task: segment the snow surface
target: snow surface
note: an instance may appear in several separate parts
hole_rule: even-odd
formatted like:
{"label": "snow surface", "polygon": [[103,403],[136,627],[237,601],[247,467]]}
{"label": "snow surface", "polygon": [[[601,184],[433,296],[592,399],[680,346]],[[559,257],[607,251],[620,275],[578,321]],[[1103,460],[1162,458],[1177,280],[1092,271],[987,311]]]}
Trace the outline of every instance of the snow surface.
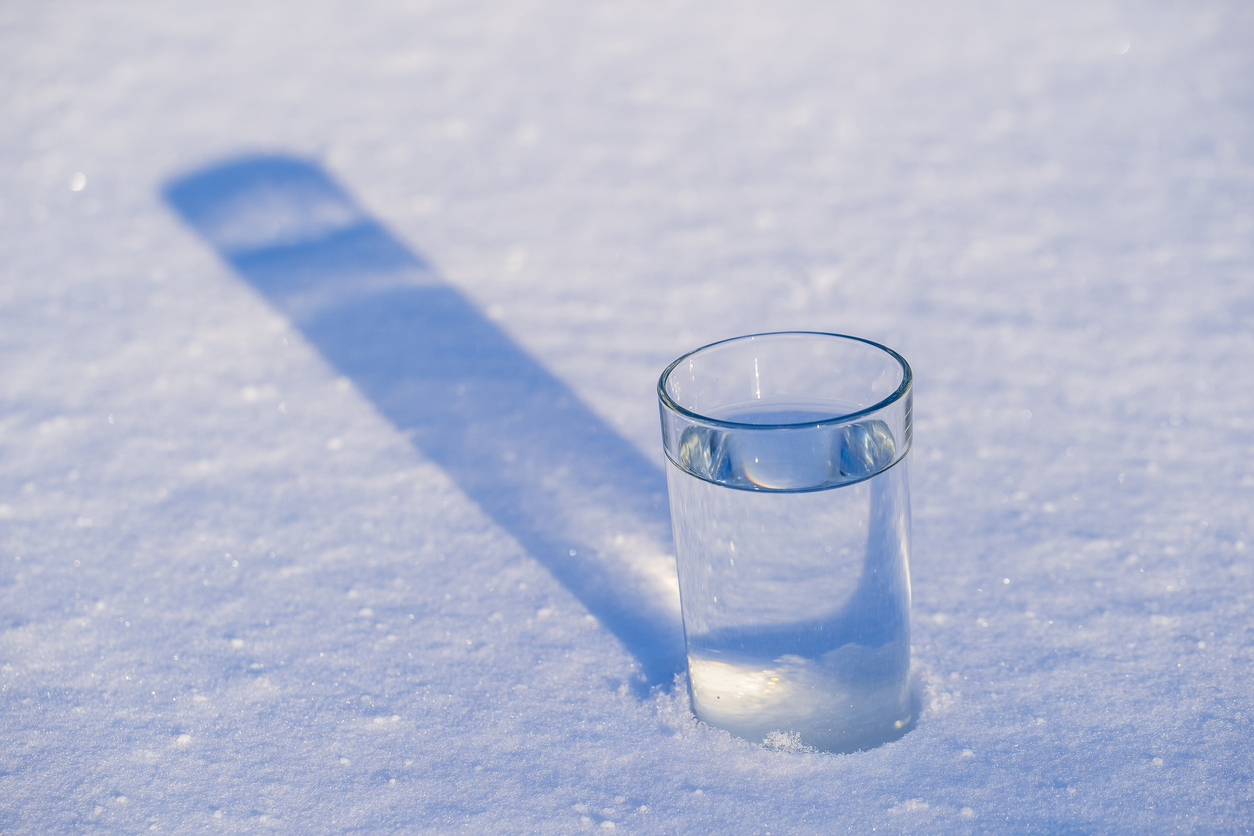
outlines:
{"label": "snow surface", "polygon": [[[725,2],[224,0],[203,3],[7,1],[0,16],[0,832],[24,833],[246,832],[711,833],[961,832],[1249,832],[1253,829],[1254,457],[1254,11],[1248,3]],[[669,359],[716,338],[792,327],[859,334],[898,348],[915,366],[914,663],[922,714],[901,740],[852,756],[805,752],[786,734],[756,745],[694,722],[675,672],[680,655],[653,383]]]}

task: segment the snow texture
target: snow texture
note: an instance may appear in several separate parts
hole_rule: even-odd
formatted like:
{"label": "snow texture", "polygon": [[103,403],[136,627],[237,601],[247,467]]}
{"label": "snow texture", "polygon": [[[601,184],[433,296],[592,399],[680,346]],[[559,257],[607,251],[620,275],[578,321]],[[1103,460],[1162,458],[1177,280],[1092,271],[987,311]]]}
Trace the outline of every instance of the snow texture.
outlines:
{"label": "snow texture", "polygon": [[[0,6],[0,825],[4,833],[427,833],[1250,832],[1254,827],[1254,571],[1254,11],[1248,3],[753,2],[224,0],[204,4],[11,0]],[[690,348],[736,334],[796,328],[860,334],[899,349],[915,368],[913,636],[920,719],[902,739],[855,755],[816,754],[786,732],[753,744],[695,722],[687,708],[654,387],[664,364]]]}

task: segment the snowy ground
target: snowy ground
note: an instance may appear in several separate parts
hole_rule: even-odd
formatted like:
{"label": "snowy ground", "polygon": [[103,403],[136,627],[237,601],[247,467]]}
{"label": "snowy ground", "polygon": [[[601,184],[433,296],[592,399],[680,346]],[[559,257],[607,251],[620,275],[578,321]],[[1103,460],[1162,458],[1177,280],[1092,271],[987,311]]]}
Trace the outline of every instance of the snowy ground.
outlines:
{"label": "snowy ground", "polygon": [[[933,832],[1250,832],[1254,827],[1254,571],[1254,10],[1246,3],[594,2],[43,2],[9,0],[0,12],[0,831],[17,833],[253,832],[738,833]],[[765,748],[695,723],[672,676],[679,656],[653,382],[670,358],[715,338],[788,327],[856,333],[899,348],[916,370],[914,656],[923,709],[913,732],[872,752],[830,755]],[[256,154],[263,177],[230,182],[221,165]],[[321,262],[313,245],[344,232]]]}

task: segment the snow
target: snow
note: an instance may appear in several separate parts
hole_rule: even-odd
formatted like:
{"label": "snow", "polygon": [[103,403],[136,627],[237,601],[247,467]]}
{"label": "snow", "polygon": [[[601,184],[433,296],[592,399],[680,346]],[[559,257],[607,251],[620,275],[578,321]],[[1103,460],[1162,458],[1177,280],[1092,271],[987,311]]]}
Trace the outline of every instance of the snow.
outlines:
{"label": "snow", "polygon": [[[1246,4],[807,2],[340,2],[98,3],[13,1],[0,6],[0,831],[9,832],[490,832],[494,833],[1249,832],[1252,826],[1254,384],[1254,16]],[[813,753],[785,733],[755,745],[693,721],[682,680],[654,383],[671,358],[716,338],[792,327],[858,334],[899,349],[915,368],[913,660],[921,712],[916,728],[896,742],[851,756]]]}

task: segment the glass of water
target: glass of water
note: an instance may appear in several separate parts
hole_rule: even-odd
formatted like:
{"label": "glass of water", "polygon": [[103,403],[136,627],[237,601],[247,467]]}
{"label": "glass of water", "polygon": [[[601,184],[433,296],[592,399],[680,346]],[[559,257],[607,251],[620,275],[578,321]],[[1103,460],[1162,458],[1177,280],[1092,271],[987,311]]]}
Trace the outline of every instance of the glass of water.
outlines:
{"label": "glass of water", "polygon": [[909,584],[910,515],[908,457],[911,446],[912,373],[898,353],[868,340],[827,333],[786,332],[747,336],[712,344],[679,358],[664,371],[658,386],[692,705],[697,718],[755,742],[779,731],[820,750],[847,751],[869,748],[901,736],[911,726]]}

